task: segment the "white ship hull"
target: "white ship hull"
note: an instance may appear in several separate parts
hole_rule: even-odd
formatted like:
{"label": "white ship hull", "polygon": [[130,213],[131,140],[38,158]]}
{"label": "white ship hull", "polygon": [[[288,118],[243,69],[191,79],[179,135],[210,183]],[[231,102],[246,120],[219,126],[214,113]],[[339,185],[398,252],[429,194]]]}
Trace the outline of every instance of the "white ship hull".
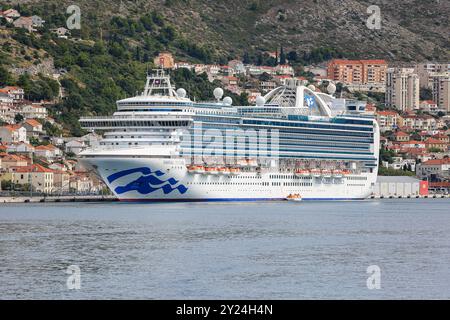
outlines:
{"label": "white ship hull", "polygon": [[275,168],[262,170],[261,173],[254,172],[242,172],[235,176],[228,174],[223,175],[201,174],[188,172],[184,159],[132,158],[97,157],[93,158],[86,157],[81,160],[86,167],[92,167],[117,197],[120,201],[254,201],[285,200],[289,194],[300,194],[303,200],[359,200],[367,198],[372,192],[372,188],[376,179],[376,173],[363,173],[350,175],[340,178],[308,177],[298,177],[292,172],[280,172]]}
{"label": "white ship hull", "polygon": [[[111,117],[90,117],[79,119],[84,129],[104,131],[104,137],[98,146],[82,151],[79,156],[85,167],[93,169],[120,200],[127,201],[231,201],[286,200],[289,195],[297,194],[304,200],[343,200],[366,199],[371,193],[377,176],[379,141],[379,129],[375,120],[359,114],[364,110],[363,103],[338,99],[292,81],[271,91],[257,100],[257,106],[233,106],[231,97],[222,98],[223,90],[217,87],[213,93],[216,101],[198,102],[187,99],[185,89],[174,90],[169,77],[160,69],[154,75],[148,75],[144,91],[141,95],[117,101],[117,111]],[[194,163],[184,163],[188,158]],[[228,168],[222,163],[230,163]]]}

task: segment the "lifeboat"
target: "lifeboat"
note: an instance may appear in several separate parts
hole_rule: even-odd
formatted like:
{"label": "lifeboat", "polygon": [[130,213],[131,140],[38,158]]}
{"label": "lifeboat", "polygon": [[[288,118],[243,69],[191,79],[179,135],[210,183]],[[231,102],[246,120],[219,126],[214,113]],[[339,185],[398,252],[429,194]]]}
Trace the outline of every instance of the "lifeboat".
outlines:
{"label": "lifeboat", "polygon": [[321,175],[321,171],[318,169],[312,169],[311,172],[312,176],[315,177],[320,177]]}
{"label": "lifeboat", "polygon": [[322,175],[327,178],[331,177],[332,175],[331,170],[325,169],[323,170],[322,171]]}
{"label": "lifeboat", "polygon": [[218,173],[222,175],[226,175],[230,173],[230,170],[229,169],[225,167],[220,167],[222,168],[218,168]]}
{"label": "lifeboat", "polygon": [[300,194],[289,194],[286,198],[286,200],[291,201],[297,202],[302,201],[302,198]]}
{"label": "lifeboat", "polygon": [[342,173],[343,175],[347,175],[351,174],[350,170],[343,170]]}
{"label": "lifeboat", "polygon": [[342,178],[342,171],[340,170],[333,170],[332,173],[333,177],[338,178]]}
{"label": "lifeboat", "polygon": [[189,166],[187,166],[187,171],[190,173],[204,173],[204,168],[203,166],[191,165]]}
{"label": "lifeboat", "polygon": [[218,171],[216,167],[209,167],[205,168],[205,173],[215,175],[219,174],[218,173]]}
{"label": "lifeboat", "polygon": [[247,161],[245,160],[238,160],[237,163],[237,165],[243,167],[247,166]]}
{"label": "lifeboat", "polygon": [[254,159],[251,159],[247,160],[247,165],[251,167],[257,167],[258,165],[257,161]]}
{"label": "lifeboat", "polygon": [[310,176],[310,172],[309,170],[299,169],[301,170],[296,170],[295,173],[296,176]]}
{"label": "lifeboat", "polygon": [[195,166],[194,172],[200,174],[206,173],[205,172],[205,168],[202,166]]}
{"label": "lifeboat", "polygon": [[190,173],[195,173],[195,172],[197,168],[197,166],[189,165],[191,166],[187,166],[187,171]]}
{"label": "lifeboat", "polygon": [[229,169],[230,173],[230,174],[235,175],[239,175],[240,173],[240,169],[238,168],[231,168]]}

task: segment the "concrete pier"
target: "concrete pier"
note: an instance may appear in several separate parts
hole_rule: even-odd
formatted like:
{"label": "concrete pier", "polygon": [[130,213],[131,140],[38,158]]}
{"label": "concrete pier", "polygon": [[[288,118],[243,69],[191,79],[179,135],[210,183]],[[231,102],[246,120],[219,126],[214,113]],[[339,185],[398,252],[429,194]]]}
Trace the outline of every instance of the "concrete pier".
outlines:
{"label": "concrete pier", "polygon": [[109,201],[107,202],[117,201],[117,197],[110,195],[105,196],[99,195],[68,195],[66,196],[35,196],[31,197],[23,196],[19,196],[15,197],[15,196],[0,197],[0,203],[25,203],[30,202],[34,203],[45,202],[96,202]]}

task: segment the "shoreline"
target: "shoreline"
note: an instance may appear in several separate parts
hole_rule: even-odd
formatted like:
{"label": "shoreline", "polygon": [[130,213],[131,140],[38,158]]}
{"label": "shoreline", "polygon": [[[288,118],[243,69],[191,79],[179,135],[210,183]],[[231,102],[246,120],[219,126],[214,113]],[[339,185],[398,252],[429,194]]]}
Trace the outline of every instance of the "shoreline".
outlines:
{"label": "shoreline", "polygon": [[87,196],[32,196],[34,197],[26,196],[19,196],[15,197],[11,196],[0,196],[0,203],[37,203],[70,202],[111,202],[118,201],[117,197],[111,196],[102,196],[91,195]]}
{"label": "shoreline", "polygon": [[[0,204],[3,203],[47,203],[70,202],[120,202],[117,198],[113,196],[50,196],[44,197],[40,196],[30,197],[21,196],[15,197],[7,196],[9,197],[0,197]],[[395,199],[450,199],[450,194],[432,194],[430,195],[417,195],[399,196],[395,195],[385,196],[371,196],[363,200],[372,200]],[[281,199],[280,202],[284,202]]]}

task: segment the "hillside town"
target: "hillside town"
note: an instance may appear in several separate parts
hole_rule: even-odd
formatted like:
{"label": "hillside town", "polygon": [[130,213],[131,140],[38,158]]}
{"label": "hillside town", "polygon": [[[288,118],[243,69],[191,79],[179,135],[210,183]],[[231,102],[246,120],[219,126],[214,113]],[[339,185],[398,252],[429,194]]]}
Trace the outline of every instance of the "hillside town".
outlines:
{"label": "hillside town", "polygon": [[[381,136],[381,164],[384,168],[404,171],[421,179],[429,181],[430,190],[437,192],[449,192],[450,180],[449,138],[450,134],[450,63],[424,63],[415,65],[409,68],[401,67],[390,67],[385,60],[356,60],[334,59],[323,65],[304,67],[313,74],[311,79],[296,76],[293,68],[288,65],[278,65],[274,67],[246,65],[241,60],[232,60],[226,65],[190,64],[186,62],[175,62],[173,56],[167,52],[162,52],[154,60],[154,65],[168,69],[187,68],[198,73],[206,73],[210,81],[219,80],[226,89],[238,94],[246,92],[249,98],[249,103],[253,104],[257,96],[262,95],[292,79],[298,79],[303,85],[312,84],[320,91],[321,84],[330,82],[340,84],[352,94],[362,93],[367,94],[381,94],[385,102],[367,103],[366,113],[375,116],[380,126]],[[429,99],[420,99],[421,91],[429,95]],[[253,88],[249,88],[249,83],[253,84]],[[244,81],[249,78],[254,80]]]}
{"label": "hillside town", "polygon": [[65,137],[50,134],[50,132],[61,132],[61,127],[48,114],[48,109],[52,103],[44,101],[36,103],[24,100],[25,93],[22,88],[7,86],[0,89],[0,143],[0,178],[2,191],[33,191],[37,193],[52,194],[62,194],[73,193],[77,194],[96,193],[100,192],[103,188],[102,184],[83,168],[79,166],[75,156],[84,149],[97,143],[99,137],[92,133],[79,137]]}

